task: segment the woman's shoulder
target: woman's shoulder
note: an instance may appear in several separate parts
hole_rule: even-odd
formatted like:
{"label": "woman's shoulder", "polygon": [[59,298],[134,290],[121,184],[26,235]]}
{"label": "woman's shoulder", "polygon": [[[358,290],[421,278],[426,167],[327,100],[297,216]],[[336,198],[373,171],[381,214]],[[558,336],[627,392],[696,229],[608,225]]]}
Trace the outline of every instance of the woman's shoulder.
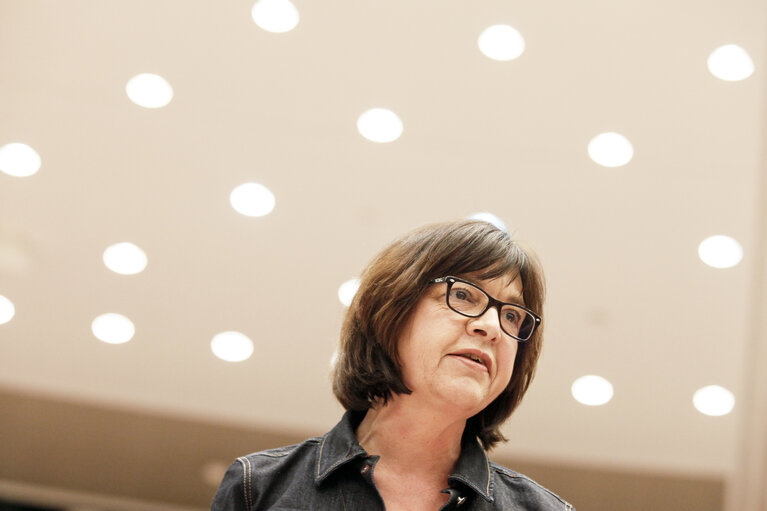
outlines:
{"label": "woman's shoulder", "polygon": [[264,450],[251,453],[237,458],[235,462],[239,460],[248,461],[255,464],[265,464],[274,463],[275,461],[297,455],[306,454],[315,449],[322,439],[321,437],[313,437],[305,440],[301,443]]}
{"label": "woman's shoulder", "polygon": [[508,504],[519,506],[523,509],[575,511],[574,507],[569,503],[550,490],[546,488],[527,476],[497,463],[490,462],[490,466],[494,474],[494,499],[504,510]]}
{"label": "woman's shoulder", "polygon": [[[246,477],[253,478],[257,476],[260,481],[268,480],[268,476],[275,471],[284,476],[285,471],[289,469],[296,475],[301,475],[305,474],[309,476],[314,472],[313,468],[316,463],[317,449],[322,439],[318,437],[311,437],[300,443],[255,452],[235,458],[232,466],[237,466],[243,470]],[[302,466],[305,470],[301,470]]]}
{"label": "woman's shoulder", "polygon": [[310,488],[313,484],[314,467],[316,463],[316,450],[322,438],[313,437],[297,444],[255,452],[236,458],[227,471],[215,496],[211,509],[224,511],[262,508],[265,500],[273,499],[275,492],[279,495],[287,491],[295,492]]}

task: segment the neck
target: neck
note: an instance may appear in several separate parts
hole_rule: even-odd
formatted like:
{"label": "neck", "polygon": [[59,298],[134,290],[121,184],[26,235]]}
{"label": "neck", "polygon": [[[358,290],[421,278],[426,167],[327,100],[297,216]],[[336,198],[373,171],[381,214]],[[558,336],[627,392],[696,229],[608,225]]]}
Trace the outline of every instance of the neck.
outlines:
{"label": "neck", "polygon": [[357,437],[361,446],[371,455],[380,455],[382,463],[407,473],[438,474],[444,479],[450,474],[460,454],[462,437],[466,421],[464,417],[451,417],[443,411],[435,410],[426,411],[419,407],[409,406],[409,395],[396,395],[385,404],[370,408],[357,430]]}

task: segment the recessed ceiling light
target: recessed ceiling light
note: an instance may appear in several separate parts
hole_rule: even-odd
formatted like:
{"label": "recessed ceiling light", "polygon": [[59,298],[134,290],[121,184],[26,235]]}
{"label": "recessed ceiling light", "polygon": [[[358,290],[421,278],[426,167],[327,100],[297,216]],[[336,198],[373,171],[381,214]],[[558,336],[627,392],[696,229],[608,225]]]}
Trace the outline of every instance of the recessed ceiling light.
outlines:
{"label": "recessed ceiling light", "polygon": [[747,52],[740,46],[733,44],[729,44],[720,47],[713,51],[708,58],[707,63],[710,72],[716,77],[726,81],[739,81],[748,78],[754,72],[754,65],[753,61]]}
{"label": "recessed ceiling light", "polygon": [[38,153],[34,149],[27,145],[22,143],[11,143],[0,147],[0,171],[12,176],[19,177],[26,177],[35,174],[39,169],[41,165],[41,159]]}
{"label": "recessed ceiling light", "polygon": [[15,314],[15,306],[9,299],[4,296],[0,295],[0,324],[4,324],[8,322],[12,319]]}
{"label": "recessed ceiling light", "polygon": [[727,268],[735,266],[742,260],[743,254],[743,250],[740,244],[734,239],[728,236],[722,235],[714,235],[703,240],[699,245],[698,252],[700,259],[706,264],[715,268]]}
{"label": "recessed ceiling light", "polygon": [[598,135],[591,140],[588,145],[588,155],[598,164],[607,167],[617,167],[625,165],[632,159],[634,152],[631,142],[621,134],[613,132],[607,132]]}
{"label": "recessed ceiling light", "polygon": [[275,33],[283,33],[291,30],[297,26],[300,18],[299,13],[294,4],[287,0],[258,0],[252,7],[251,14],[254,21],[259,27],[267,31]]}
{"label": "recessed ceiling light", "polygon": [[478,44],[480,49],[483,54],[492,59],[500,61],[509,61],[517,58],[525,51],[525,43],[524,39],[518,31],[511,26],[498,24],[488,27],[481,33],[478,39]]}
{"label": "recessed ceiling light", "polygon": [[126,92],[131,101],[140,106],[147,108],[157,108],[166,106],[171,100],[173,96],[173,90],[170,84],[162,77],[156,74],[145,73],[132,77],[126,85]]}
{"label": "recessed ceiling light", "polygon": [[493,214],[488,212],[479,212],[474,214],[469,217],[470,219],[484,221],[493,225],[504,232],[508,232],[505,224],[500,218]]}
{"label": "recessed ceiling light", "polygon": [[401,120],[395,113],[390,110],[382,108],[376,108],[365,111],[358,119],[357,126],[358,130],[362,136],[371,141],[379,143],[386,143],[391,142],[399,138],[403,131],[403,124]]}
{"label": "recessed ceiling light", "polygon": [[612,399],[613,395],[613,387],[611,383],[604,378],[596,375],[585,375],[575,380],[572,385],[571,390],[573,397],[579,402],[585,405],[594,406],[604,405]]}
{"label": "recessed ceiling light", "polygon": [[246,336],[239,332],[231,331],[228,331],[217,334],[211,341],[211,349],[215,356],[223,360],[230,362],[239,362],[248,359],[252,354],[254,350],[253,342]]}
{"label": "recessed ceiling light", "polygon": [[147,264],[147,257],[144,251],[133,243],[127,242],[122,242],[110,246],[103,252],[103,260],[108,269],[120,274],[129,275],[138,273],[144,270]]}
{"label": "recessed ceiling light", "polygon": [[135,328],[133,323],[126,317],[120,314],[114,313],[105,313],[95,318],[92,323],[92,332],[98,339],[106,343],[113,344],[121,344],[130,341],[135,333]]}
{"label": "recessed ceiling light", "polygon": [[257,217],[267,215],[274,209],[276,202],[274,194],[266,187],[258,183],[251,182],[240,185],[233,190],[230,195],[230,203],[236,211],[246,216]]}
{"label": "recessed ceiling light", "polygon": [[735,401],[734,395],[727,389],[717,385],[710,385],[699,389],[694,393],[693,400],[693,404],[698,411],[706,415],[713,416],[722,416],[730,413],[734,407]]}
{"label": "recessed ceiling light", "polygon": [[334,351],[331,356],[329,364],[331,369],[334,369],[338,361],[339,355],[339,354],[338,350],[334,350]]}
{"label": "recessed ceiling light", "polygon": [[348,307],[351,303],[360,285],[360,279],[354,279],[348,280],[343,283],[339,286],[337,294],[339,299],[342,304]]}

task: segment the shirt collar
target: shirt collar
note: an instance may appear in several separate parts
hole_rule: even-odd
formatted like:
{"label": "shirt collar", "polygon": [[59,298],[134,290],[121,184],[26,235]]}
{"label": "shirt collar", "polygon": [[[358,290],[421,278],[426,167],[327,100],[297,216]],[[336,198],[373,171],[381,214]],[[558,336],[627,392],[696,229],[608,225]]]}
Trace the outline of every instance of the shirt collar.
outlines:
{"label": "shirt collar", "polygon": [[487,454],[479,442],[477,436],[465,435],[462,441],[461,453],[452,473],[448,478],[449,482],[459,481],[467,486],[483,497],[487,502],[493,502],[493,474]]}
{"label": "shirt collar", "polygon": [[[321,438],[317,456],[316,470],[314,480],[315,484],[319,486],[333,473],[339,468],[353,460],[367,456],[366,452],[357,441],[355,430],[364,417],[365,412],[347,411],[339,423]],[[467,486],[480,495],[489,502],[493,502],[493,478],[489,460],[485,451],[481,446],[477,438],[466,434],[462,442],[461,454],[452,473],[448,478],[449,482],[459,482]]]}
{"label": "shirt collar", "polygon": [[317,456],[317,461],[314,482],[318,486],[337,469],[354,459],[368,455],[356,440],[355,430],[364,416],[366,412],[355,412],[350,410],[345,413],[341,421],[331,430],[321,438]]}

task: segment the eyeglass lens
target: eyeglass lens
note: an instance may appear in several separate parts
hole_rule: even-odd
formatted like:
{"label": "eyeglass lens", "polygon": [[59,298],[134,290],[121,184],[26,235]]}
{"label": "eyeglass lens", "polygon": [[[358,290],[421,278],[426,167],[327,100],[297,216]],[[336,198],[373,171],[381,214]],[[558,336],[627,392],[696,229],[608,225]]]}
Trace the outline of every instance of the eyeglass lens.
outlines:
{"label": "eyeglass lens", "polygon": [[[489,302],[487,294],[474,285],[462,282],[453,281],[447,299],[448,306],[462,314],[473,317],[479,316],[485,312]],[[525,310],[510,304],[504,304],[500,312],[500,326],[508,334],[521,340],[527,340],[531,336],[535,321],[534,317]]]}

